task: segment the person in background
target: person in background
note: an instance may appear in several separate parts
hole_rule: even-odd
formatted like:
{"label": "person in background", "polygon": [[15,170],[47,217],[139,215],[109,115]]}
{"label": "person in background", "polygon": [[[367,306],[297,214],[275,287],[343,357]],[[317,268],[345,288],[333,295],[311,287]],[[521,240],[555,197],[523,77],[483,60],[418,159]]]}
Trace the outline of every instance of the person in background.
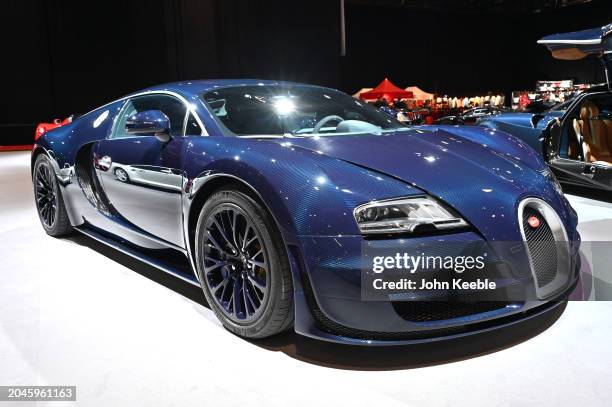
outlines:
{"label": "person in background", "polygon": [[398,110],[407,110],[408,108],[407,104],[403,101],[399,99],[395,99],[393,107]]}

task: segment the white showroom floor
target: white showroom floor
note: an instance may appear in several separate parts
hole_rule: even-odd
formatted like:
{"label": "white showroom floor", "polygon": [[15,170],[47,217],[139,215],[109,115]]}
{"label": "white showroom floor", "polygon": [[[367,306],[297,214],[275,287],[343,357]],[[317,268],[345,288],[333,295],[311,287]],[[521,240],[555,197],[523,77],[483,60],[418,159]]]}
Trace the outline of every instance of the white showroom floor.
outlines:
{"label": "white showroom floor", "polygon": [[[77,385],[77,404],[87,406],[289,406],[422,406],[426,405],[455,406],[609,406],[612,393],[612,302],[571,302],[558,321],[541,321],[536,325],[464,340],[408,348],[368,349],[336,346],[300,338],[291,333],[265,342],[247,342],[224,330],[204,303],[198,289],[106,248],[82,235],[60,240],[45,236],[34,209],[29,174],[29,152],[0,153],[0,385]],[[612,235],[612,205],[571,197],[583,222],[580,227],[584,240],[605,240]]]}

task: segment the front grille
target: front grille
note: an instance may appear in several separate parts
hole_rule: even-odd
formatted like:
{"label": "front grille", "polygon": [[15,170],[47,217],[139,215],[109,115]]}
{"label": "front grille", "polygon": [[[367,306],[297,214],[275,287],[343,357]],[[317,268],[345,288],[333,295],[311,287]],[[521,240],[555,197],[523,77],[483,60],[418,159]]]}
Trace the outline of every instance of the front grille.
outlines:
{"label": "front grille", "polygon": [[[291,265],[298,270],[301,280],[304,295],[308,306],[318,328],[322,331],[332,335],[359,340],[373,340],[386,341],[419,340],[431,339],[489,329],[497,326],[511,323],[538,313],[546,309],[555,307],[559,302],[550,301],[540,306],[530,310],[497,317],[498,318],[472,322],[449,327],[437,327],[423,331],[372,331],[349,327],[336,322],[327,317],[320,308],[315,297],[312,286],[303,261],[298,249],[294,246],[289,246]],[[497,309],[502,307],[501,302],[489,302]],[[566,300],[565,296],[557,300]],[[503,306],[508,305],[504,302]]]}
{"label": "front grille", "polygon": [[[560,302],[556,301],[549,301],[542,305],[533,309],[516,314],[505,315],[491,320],[477,321],[457,326],[447,327],[439,327],[425,331],[403,332],[390,332],[370,331],[348,327],[340,324],[330,319],[320,310],[313,293],[308,276],[302,272],[302,282],[305,296],[309,307],[319,329],[330,334],[343,337],[361,340],[395,341],[410,340],[422,340],[440,338],[447,336],[464,334],[481,330],[486,330],[494,327],[511,323],[538,313],[548,309],[554,308]],[[559,300],[566,300],[565,296]]]}
{"label": "front grille", "polygon": [[[547,221],[540,212],[530,206],[526,206],[523,211],[523,227],[525,238],[538,288],[542,288],[550,283],[556,278],[558,269],[557,246],[553,233]],[[540,223],[538,227],[531,227],[527,220],[532,217],[538,219]]]}
{"label": "front grille", "polygon": [[506,307],[509,303],[500,301],[457,302],[427,301],[392,301],[393,307],[400,317],[411,322],[428,322],[449,320],[492,311],[501,309]]}
{"label": "front grille", "polygon": [[302,272],[302,283],[306,300],[319,329],[330,334],[350,338],[364,340],[398,341],[401,340],[415,340],[440,337],[456,334],[460,334],[469,330],[467,325],[453,327],[433,329],[422,332],[389,332],[371,331],[347,327],[332,320],[325,315],[319,307],[313,292],[310,280],[306,274]]}

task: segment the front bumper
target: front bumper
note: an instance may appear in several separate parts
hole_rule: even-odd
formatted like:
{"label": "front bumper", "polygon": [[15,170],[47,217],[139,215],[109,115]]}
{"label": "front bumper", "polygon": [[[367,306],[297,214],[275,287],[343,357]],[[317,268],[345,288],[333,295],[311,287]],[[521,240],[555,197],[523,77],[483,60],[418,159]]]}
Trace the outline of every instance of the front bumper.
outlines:
{"label": "front bumper", "polygon": [[[295,330],[299,334],[327,341],[359,345],[397,345],[436,341],[483,332],[504,327],[558,308],[567,298],[577,283],[580,269],[579,243],[571,243],[572,276],[562,291],[545,301],[509,301],[503,304],[481,303],[466,303],[457,305],[462,310],[439,302],[426,303],[422,312],[428,313],[426,319],[410,318],[406,316],[405,302],[391,301],[361,301],[361,262],[363,238],[359,236],[313,237],[300,237],[300,248],[294,247],[290,250],[292,267],[299,281],[296,285],[296,317]],[[514,270],[515,284],[527,290],[533,289],[533,276],[524,270]],[[471,242],[482,239],[471,231],[443,237],[454,242]],[[385,243],[404,247],[406,242],[398,240]],[[420,311],[411,309],[412,314]]]}

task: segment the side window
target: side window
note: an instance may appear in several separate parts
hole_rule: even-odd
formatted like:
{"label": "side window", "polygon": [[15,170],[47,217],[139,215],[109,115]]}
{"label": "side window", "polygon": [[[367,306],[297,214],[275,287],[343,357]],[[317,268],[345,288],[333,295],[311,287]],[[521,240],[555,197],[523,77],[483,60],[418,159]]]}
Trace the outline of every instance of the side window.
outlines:
{"label": "side window", "polygon": [[169,95],[155,94],[153,95],[141,96],[129,99],[119,116],[112,134],[111,138],[133,137],[137,135],[127,133],[125,129],[126,122],[130,116],[138,112],[150,110],[160,110],[169,117],[171,133],[174,136],[182,136],[185,119],[187,112],[186,106],[179,100]]}
{"label": "side window", "polygon": [[134,106],[131,100],[128,100],[119,115],[116,122],[111,135],[111,138],[119,138],[131,136],[132,135],[127,134],[125,130],[126,126],[127,119],[132,115],[137,112],[134,107]]}
{"label": "side window", "polygon": [[185,135],[194,136],[198,136],[202,134],[202,130],[198,122],[195,118],[193,113],[190,113],[187,120],[185,132]]}

